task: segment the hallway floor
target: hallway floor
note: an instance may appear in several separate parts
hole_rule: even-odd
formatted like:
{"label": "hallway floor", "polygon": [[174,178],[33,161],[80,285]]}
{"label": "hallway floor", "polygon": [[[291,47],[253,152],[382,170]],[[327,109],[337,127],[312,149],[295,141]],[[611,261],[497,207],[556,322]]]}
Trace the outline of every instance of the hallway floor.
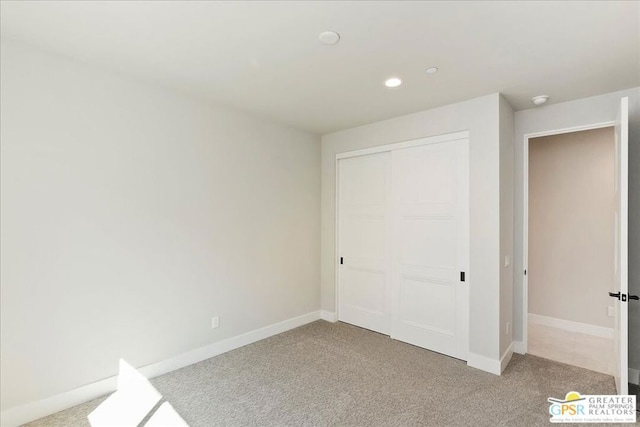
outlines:
{"label": "hallway floor", "polygon": [[613,375],[614,368],[613,339],[598,337],[537,324],[529,322],[528,328],[528,353],[537,356],[607,374]]}

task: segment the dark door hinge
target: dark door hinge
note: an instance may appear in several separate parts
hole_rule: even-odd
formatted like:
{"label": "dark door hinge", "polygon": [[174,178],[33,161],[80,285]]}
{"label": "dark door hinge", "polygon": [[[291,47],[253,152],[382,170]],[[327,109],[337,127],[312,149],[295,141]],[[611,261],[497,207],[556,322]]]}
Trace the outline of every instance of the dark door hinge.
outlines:
{"label": "dark door hinge", "polygon": [[461,282],[465,282],[465,272],[460,272],[460,280]]}
{"label": "dark door hinge", "polygon": [[340,257],[340,263],[342,266],[343,262],[343,257]]}

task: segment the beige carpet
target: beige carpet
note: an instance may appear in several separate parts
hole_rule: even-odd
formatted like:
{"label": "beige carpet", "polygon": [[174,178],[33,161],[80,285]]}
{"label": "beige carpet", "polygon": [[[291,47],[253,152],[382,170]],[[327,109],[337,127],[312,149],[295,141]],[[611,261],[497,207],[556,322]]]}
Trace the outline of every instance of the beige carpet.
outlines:
{"label": "beige carpet", "polygon": [[[547,397],[563,397],[569,390],[585,394],[615,394],[613,377],[532,356],[515,356],[502,376],[496,376],[466,366],[464,362],[390,339],[386,336],[345,324],[318,321],[154,379],[152,383],[192,427],[205,426],[525,426],[549,426]],[[86,417],[103,399],[102,397],[29,424],[29,426],[87,426]]]}

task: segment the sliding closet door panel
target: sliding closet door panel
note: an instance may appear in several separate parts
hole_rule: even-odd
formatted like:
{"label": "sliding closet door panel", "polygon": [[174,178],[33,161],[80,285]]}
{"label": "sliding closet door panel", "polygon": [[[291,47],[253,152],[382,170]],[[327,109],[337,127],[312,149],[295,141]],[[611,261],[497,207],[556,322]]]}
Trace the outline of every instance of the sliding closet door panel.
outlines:
{"label": "sliding closet door panel", "polygon": [[386,152],[339,160],[339,256],[343,260],[339,267],[339,320],[385,334],[389,334],[389,300],[390,296],[388,267],[390,254],[389,249],[390,170],[390,153]]}
{"label": "sliding closet door panel", "polygon": [[456,269],[456,223],[455,218],[437,217],[422,217],[417,214],[414,218],[410,214],[403,217],[400,233],[403,237],[401,259],[406,266],[416,266],[431,267],[437,270],[444,269]]}
{"label": "sliding closet door panel", "polygon": [[468,140],[458,140],[392,151],[393,212],[392,217],[392,327],[391,334],[393,338],[466,360],[468,336],[468,284],[460,281],[460,272],[466,270],[468,255]]}

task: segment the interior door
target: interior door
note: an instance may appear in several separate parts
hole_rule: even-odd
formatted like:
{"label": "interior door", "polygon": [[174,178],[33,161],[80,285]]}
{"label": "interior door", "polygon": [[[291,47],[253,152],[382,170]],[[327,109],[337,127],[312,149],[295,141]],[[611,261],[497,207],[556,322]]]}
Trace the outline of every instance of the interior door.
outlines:
{"label": "interior door", "polygon": [[339,185],[339,198],[338,223],[339,241],[338,314],[339,320],[388,335],[389,331],[389,283],[388,260],[390,255],[388,240],[390,193],[390,152],[379,153],[342,159],[338,161]]}
{"label": "interior door", "polygon": [[615,128],[615,256],[615,266],[614,289],[609,295],[618,299],[615,304],[614,347],[616,364],[615,375],[615,381],[618,394],[628,395],[628,97],[622,98]]}
{"label": "interior door", "polygon": [[393,212],[392,231],[392,270],[393,274],[391,332],[393,338],[458,358],[466,360],[468,349],[468,260],[469,256],[468,171],[468,139],[463,139],[392,151]]}

